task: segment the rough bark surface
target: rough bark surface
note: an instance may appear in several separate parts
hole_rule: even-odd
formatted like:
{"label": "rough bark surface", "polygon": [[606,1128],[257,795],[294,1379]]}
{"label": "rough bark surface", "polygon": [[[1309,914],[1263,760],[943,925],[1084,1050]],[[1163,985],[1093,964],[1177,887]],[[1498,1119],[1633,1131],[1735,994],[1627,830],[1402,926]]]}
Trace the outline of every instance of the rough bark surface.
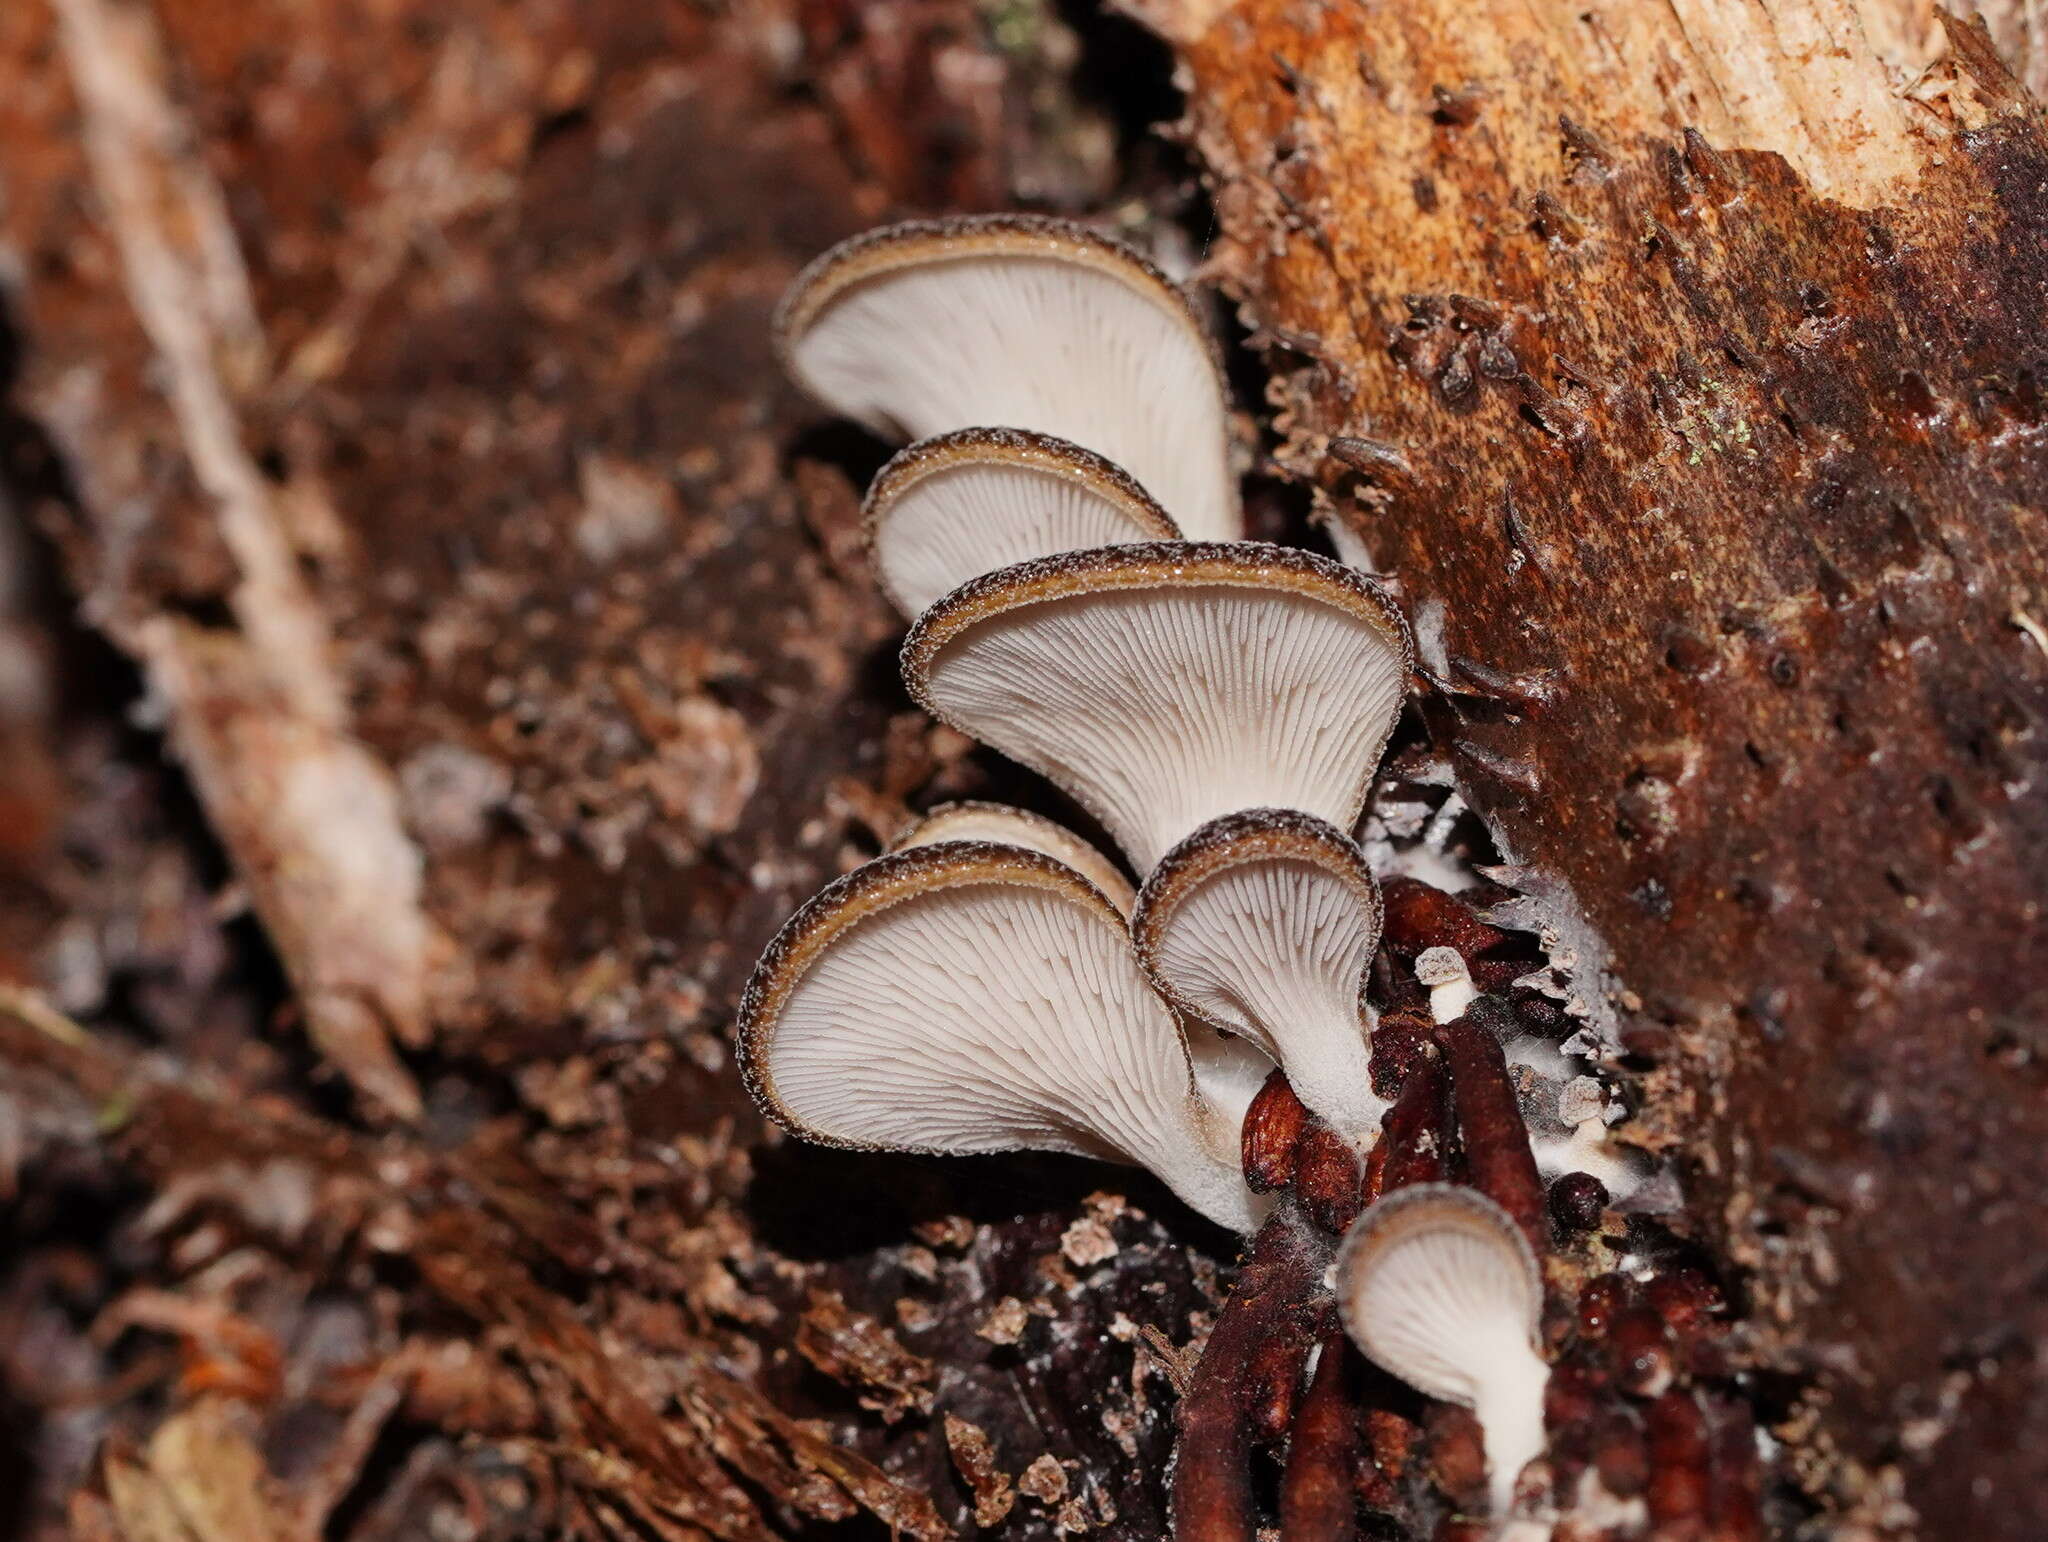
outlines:
{"label": "rough bark surface", "polygon": [[1623,1063],[1644,1071],[1645,1113],[1685,1157],[1695,1213],[1743,1282],[1756,1366],[1790,1373],[1816,1426],[1811,1478],[1866,1521],[1936,1536],[2039,1537],[2048,1523],[2048,1277],[2042,1273],[2039,1196],[2048,1185],[2048,429],[2040,324],[2048,288],[2048,153],[2039,113],[1976,30],[1950,23],[1909,60],[1851,5],[1525,3],[1156,3],[1135,8],[1175,44],[1190,95],[1188,133],[1212,177],[1219,231],[1208,260],[1273,365],[1280,463],[1315,486],[1341,537],[1399,582],[1439,687],[1429,708],[1440,744],[1561,941],[1608,982],[1593,1013]]}

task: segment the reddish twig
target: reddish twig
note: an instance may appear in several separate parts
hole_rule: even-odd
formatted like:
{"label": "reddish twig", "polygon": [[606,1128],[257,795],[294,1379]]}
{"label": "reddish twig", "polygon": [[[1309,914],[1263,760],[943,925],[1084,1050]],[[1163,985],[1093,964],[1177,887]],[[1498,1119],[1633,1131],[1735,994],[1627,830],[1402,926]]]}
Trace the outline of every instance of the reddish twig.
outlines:
{"label": "reddish twig", "polygon": [[1318,1288],[1328,1249],[1291,1206],[1281,1206],[1254,1239],[1235,1288],[1220,1313],[1179,1410],[1177,1451],[1172,1494],[1173,1534],[1177,1542],[1253,1542],[1256,1517],[1250,1469],[1257,1427],[1270,1419],[1276,1364],[1271,1345],[1292,1340],[1305,1352],[1309,1337],[1305,1304]]}
{"label": "reddish twig", "polygon": [[1282,1483],[1280,1509],[1282,1542],[1351,1542],[1357,1531],[1355,1474],[1361,1460],[1361,1433],[1356,1391],[1356,1359],[1346,1336],[1325,1326],[1316,1370],[1296,1419]]}
{"label": "reddish twig", "polygon": [[1247,1110],[1241,1130],[1241,1160],[1247,1184],[1254,1192],[1263,1193],[1286,1187],[1294,1178],[1297,1146],[1311,1116],[1295,1094],[1281,1069],[1274,1068]]}
{"label": "reddish twig", "polygon": [[1753,1415],[1747,1405],[1730,1400],[1716,1401],[1708,1507],[1710,1536],[1714,1542],[1761,1542],[1764,1530],[1759,1501],[1760,1485]]}
{"label": "reddish twig", "polygon": [[1650,1403],[1646,1415],[1650,1475],[1644,1495],[1653,1532],[1685,1537],[1697,1533],[1704,1524],[1710,1490],[1708,1437],[1700,1407],[1691,1392],[1672,1391]]}
{"label": "reddish twig", "polygon": [[1365,1175],[1360,1160],[1351,1145],[1320,1122],[1314,1122],[1304,1131],[1296,1150],[1293,1191],[1305,1214],[1324,1230],[1340,1237],[1358,1217],[1364,1205],[1363,1187]]}
{"label": "reddish twig", "polygon": [[1540,1258],[1548,1250],[1549,1236],[1545,1193],[1501,1046],[1494,1037],[1464,1020],[1439,1026],[1436,1037],[1449,1069],[1460,1140],[1470,1183],[1499,1204],[1517,1223]]}
{"label": "reddish twig", "polygon": [[1412,878],[1394,877],[1382,884],[1384,914],[1383,939],[1390,951],[1407,962],[1431,946],[1454,947],[1469,962],[1506,940],[1506,933],[1478,919],[1462,901],[1442,890]]}
{"label": "reddish twig", "polygon": [[1368,1159],[1365,1190],[1368,1203],[1399,1188],[1416,1183],[1436,1181],[1445,1176],[1444,1152],[1447,1121],[1445,1078],[1438,1062],[1424,1061],[1411,1071],[1396,1103],[1382,1121],[1382,1136]]}

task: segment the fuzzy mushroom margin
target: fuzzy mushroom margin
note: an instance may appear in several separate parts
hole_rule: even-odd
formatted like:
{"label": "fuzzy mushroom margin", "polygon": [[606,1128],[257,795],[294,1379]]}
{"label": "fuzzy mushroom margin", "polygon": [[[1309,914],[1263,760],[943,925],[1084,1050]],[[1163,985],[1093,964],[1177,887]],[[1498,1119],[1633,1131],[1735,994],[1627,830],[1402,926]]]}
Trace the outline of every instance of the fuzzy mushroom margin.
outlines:
{"label": "fuzzy mushroom margin", "polygon": [[[1254,1086],[1232,1059],[1205,1085],[1181,1024],[1153,991],[1130,951],[1126,921],[1111,901],[1079,873],[1040,851],[985,842],[940,842],[886,854],[838,880],[799,909],[764,952],[742,997],[736,1038],[741,1077],[757,1104],[780,1126],[810,1143],[850,1150],[951,1156],[1035,1149],[1143,1165],[1211,1221],[1242,1232],[1256,1229],[1269,1206],[1245,1185],[1237,1153],[1243,1107],[1216,1089],[1231,1085],[1248,1104]],[[1028,917],[974,940],[964,922],[987,921],[979,913],[950,920],[913,955],[890,958],[889,940],[875,944],[877,922],[914,915],[912,907],[975,891],[1021,903],[1034,896],[1102,928],[1091,980],[1075,952],[1034,962],[1055,967],[1020,971],[1021,989],[1003,997],[1026,1034],[1003,1037],[1001,1011],[948,1015],[947,1005],[1000,972],[993,954],[999,937],[1030,940]],[[811,1085],[794,1098],[778,1077],[777,1052],[791,1006],[829,956],[865,944],[878,947],[888,990],[916,992],[911,970],[923,966],[932,996],[893,1021],[878,1011],[866,1040],[831,1008],[831,994],[850,982],[827,982],[825,1021],[810,1025]],[[814,1062],[837,1058],[838,1069],[825,1076]],[[1122,1022],[1108,1020],[1119,1003],[1128,1009]],[[899,1085],[886,1085],[892,1068],[903,1070]]]}
{"label": "fuzzy mushroom margin", "polygon": [[[938,719],[1052,779],[1108,830],[1141,873],[1149,870],[1176,842],[1215,817],[1258,806],[1298,808],[1343,829],[1355,825],[1366,802],[1414,669],[1413,636],[1392,599],[1365,575],[1317,554],[1263,543],[1198,541],[1132,544],[1058,554],[985,574],[952,592],[917,619],[901,649],[902,674],[912,696]],[[1127,615],[1205,593],[1245,596],[1273,608],[1258,636],[1173,637],[1159,617],[1116,636]],[[1263,676],[1293,674],[1284,693],[1270,678],[1251,718],[1177,744],[1172,736],[1192,719],[1225,716],[1242,702],[1217,701],[1214,681],[1176,652]],[[1333,657],[1315,662],[1276,644],[1277,634],[1297,616],[1352,625],[1349,639],[1332,633]],[[987,639],[1015,654],[1028,651],[1035,633],[1056,627],[1077,636],[1049,642],[1028,672],[999,666],[974,679],[970,650]],[[1098,704],[1118,743],[1081,744],[1089,685],[1116,692],[1116,705]],[[1158,711],[1149,742],[1130,734],[1132,714],[1146,706]],[[1317,717],[1317,708],[1333,705],[1350,721]],[[1105,659],[1122,670],[1105,680]],[[1090,625],[1089,606],[1105,611]]]}
{"label": "fuzzy mushroom margin", "polygon": [[[1220,353],[1192,298],[1139,252],[1095,228],[1049,215],[993,214],[904,222],[857,235],[813,259],[787,291],[773,318],[773,342],[784,371],[814,399],[886,435],[917,439],[980,423],[1061,435],[1111,458],[1148,489],[1192,536],[1232,540],[1243,533]],[[869,314],[859,323],[880,346],[833,345],[829,334],[836,315],[865,304]],[[1077,389],[1071,346],[1093,367],[1099,400]],[[1120,314],[1145,334],[1119,334],[1116,299],[1129,296],[1142,303]],[[957,359],[963,337],[979,344],[987,358]],[[1064,303],[1043,291],[1065,284]],[[961,315],[939,314],[957,303]]]}

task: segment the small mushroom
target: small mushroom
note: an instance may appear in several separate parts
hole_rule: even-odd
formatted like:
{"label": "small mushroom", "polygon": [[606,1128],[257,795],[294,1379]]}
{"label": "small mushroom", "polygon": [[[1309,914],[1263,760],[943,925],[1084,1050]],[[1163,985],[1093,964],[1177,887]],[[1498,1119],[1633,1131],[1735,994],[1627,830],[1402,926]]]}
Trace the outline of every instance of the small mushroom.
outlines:
{"label": "small mushroom", "polygon": [[1462,1015],[1478,993],[1466,961],[1458,950],[1449,946],[1435,946],[1423,950],[1416,958],[1414,967],[1417,980],[1430,990],[1430,1009],[1432,1017],[1439,1024],[1453,1022]]}
{"label": "small mushroom", "polygon": [[1039,1149],[1134,1163],[1149,1168],[1193,1208],[1226,1227],[1252,1231],[1266,1208],[1242,1179],[1236,1121],[1197,1090],[1188,1049],[1174,1016],[1151,990],[1132,953],[1124,920],[1097,888],[1070,868],[1040,852],[986,843],[948,842],[886,854],[835,883],[792,916],[758,963],[741,1003],[737,1055],[749,1091],[773,1120],[805,1139],[842,1148],[956,1154]]}
{"label": "small mushroom", "polygon": [[1241,512],[1231,467],[1224,390],[1211,341],[1184,292],[1132,249],[1088,227],[1054,218],[1000,215],[902,223],[858,236],[824,253],[797,278],[776,317],[776,340],[790,375],[821,402],[886,435],[919,439],[982,423],[1055,434],[1082,444],[1124,467],[1196,538],[1229,539],[1241,534]]}
{"label": "small mushroom", "polygon": [[1155,868],[1141,891],[1131,927],[1139,958],[1162,995],[1183,1015],[1251,1041],[1280,1063],[1301,1101],[1360,1149],[1371,1145],[1389,1103],[1372,1090],[1363,987],[1377,946],[1381,914],[1378,890],[1363,854],[1343,833],[1314,817],[1284,809],[1255,809],[1212,820],[1179,843]]}
{"label": "small mushroom", "polygon": [[1048,776],[1097,817],[1142,873],[1184,836],[1217,816],[1250,807],[1295,807],[1345,829],[1355,823],[1406,689],[1411,654],[1406,625],[1382,591],[1353,570],[1307,552],[1256,543],[1160,542],[1069,553],[993,572],[954,591],[920,617],[903,646],[904,675],[914,697],[942,720]]}
{"label": "small mushroom", "polygon": [[960,584],[993,570],[1064,551],[1181,537],[1175,522],[1119,466],[1062,439],[1011,429],[971,428],[914,443],[894,457],[875,478],[866,500],[866,534],[878,581],[898,610],[913,618]]}
{"label": "small mushroom", "polygon": [[1089,881],[1127,917],[1136,899],[1131,883],[1105,854],[1058,822],[1019,808],[987,801],[961,800],[936,806],[897,835],[889,849],[900,850],[946,842],[984,842],[1020,847],[1042,853],[1069,867]]}
{"label": "small mushroom", "polygon": [[1568,1173],[1586,1173],[1600,1180],[1612,1202],[1623,1200],[1642,1187],[1649,1174],[1647,1157],[1621,1150],[1608,1138],[1609,1108],[1606,1090],[1596,1078],[1580,1075],[1564,1085],[1558,1097],[1557,1121],[1570,1131],[1569,1137],[1538,1135],[1532,1143],[1538,1167],[1546,1180]]}
{"label": "small mushroom", "polygon": [[1543,1291],[1539,1266],[1520,1229],[1502,1208],[1470,1188],[1433,1182],[1403,1188],[1375,1202],[1351,1229],[1338,1255],[1335,1290],[1345,1328],[1366,1356],[1426,1395],[1472,1409],[1482,1429],[1495,1522],[1508,1518],[1521,1469],[1545,1448],[1544,1396],[1550,1370],[1537,1351]]}

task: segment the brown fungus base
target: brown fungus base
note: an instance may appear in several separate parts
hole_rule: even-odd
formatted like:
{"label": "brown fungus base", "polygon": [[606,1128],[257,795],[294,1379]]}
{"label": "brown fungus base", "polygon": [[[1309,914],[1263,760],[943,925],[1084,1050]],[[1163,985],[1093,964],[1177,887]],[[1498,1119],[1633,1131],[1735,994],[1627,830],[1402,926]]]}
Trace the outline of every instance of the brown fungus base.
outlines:
{"label": "brown fungus base", "polygon": [[[1252,1104],[1243,1127],[1244,1166],[1255,1187],[1284,1196],[1248,1250],[1180,1406],[1172,1501],[1176,1542],[1250,1542],[1274,1522],[1281,1542],[1347,1542],[1364,1535],[1458,1541],[1486,1536],[1487,1477],[1477,1423],[1464,1410],[1429,1401],[1362,1358],[1337,1326],[1334,1301],[1323,1283],[1342,1234],[1373,1200],[1414,1183],[1466,1183],[1496,1201],[1521,1227],[1543,1268],[1545,1353],[1555,1364],[1546,1408],[1549,1454],[1524,1474],[1524,1492],[1562,1513],[1558,1536],[1568,1542],[1639,1536],[1690,1542],[1762,1542],[1767,1511],[1782,1535],[1806,1512],[1783,1474],[1759,1473],[1753,1407],[1759,1389],[1738,1371],[1730,1304],[1693,1247],[1650,1216],[1565,1201],[1583,1186],[1566,1177],[1543,1189],[1521,1107],[1554,1100],[1556,1090],[1505,1059],[1503,1043],[1567,1029],[1547,999],[1508,983],[1528,970],[1527,942],[1484,924],[1464,901],[1398,878],[1389,884],[1387,933],[1373,987],[1382,1015],[1374,1049],[1378,1090],[1397,1099],[1379,1143],[1364,1162],[1303,1108],[1277,1070]],[[1431,1025],[1401,959],[1433,946],[1458,947],[1486,990],[1457,1022]]]}

